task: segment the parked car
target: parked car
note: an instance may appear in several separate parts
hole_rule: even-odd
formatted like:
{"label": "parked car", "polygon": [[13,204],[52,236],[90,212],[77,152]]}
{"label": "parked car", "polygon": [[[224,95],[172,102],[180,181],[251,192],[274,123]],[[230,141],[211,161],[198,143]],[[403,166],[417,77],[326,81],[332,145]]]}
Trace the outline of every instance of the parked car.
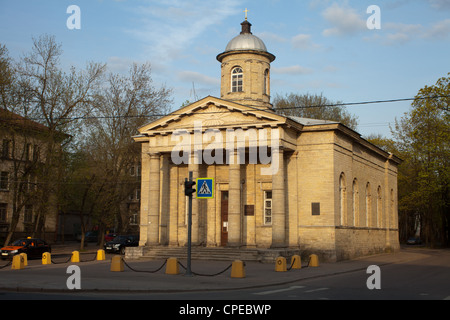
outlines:
{"label": "parked car", "polygon": [[128,247],[134,247],[138,246],[139,242],[137,236],[129,235],[118,235],[120,236],[116,236],[113,240],[106,243],[104,245],[105,252],[110,253],[117,253],[124,254],[125,252],[125,248]]}
{"label": "parked car", "polygon": [[114,233],[110,233],[106,234],[104,238],[105,242],[108,242],[113,240],[117,235]]}
{"label": "parked car", "polygon": [[416,245],[422,244],[422,242],[420,238],[418,237],[411,237],[407,240],[407,244],[410,245],[414,245],[418,244]]}
{"label": "parked car", "polygon": [[[97,242],[98,240],[98,232],[96,231],[89,231],[85,233],[85,242]],[[81,234],[80,234],[78,235],[77,236],[77,241],[81,241]]]}
{"label": "parked car", "polygon": [[26,253],[28,259],[35,258],[41,258],[43,253],[47,252],[51,253],[51,246],[41,239],[37,238],[25,238],[14,241],[11,246],[6,246],[0,249],[1,258],[4,260],[7,259],[12,259],[13,256],[22,253]]}

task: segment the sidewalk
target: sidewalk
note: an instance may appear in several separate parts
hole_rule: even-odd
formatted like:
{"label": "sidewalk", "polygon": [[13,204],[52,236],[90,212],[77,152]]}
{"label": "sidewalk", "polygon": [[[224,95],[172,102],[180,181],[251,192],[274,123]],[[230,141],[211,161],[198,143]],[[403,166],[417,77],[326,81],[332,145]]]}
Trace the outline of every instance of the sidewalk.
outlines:
{"label": "sidewalk", "polygon": [[[425,258],[426,254],[402,250],[398,253],[392,254],[382,254],[346,261],[334,263],[321,263],[317,268],[310,267],[284,272],[275,272],[275,265],[255,262],[247,262],[245,268],[245,278],[231,278],[231,268],[218,276],[205,276],[195,275],[191,277],[185,275],[185,269],[181,266],[179,275],[165,275],[165,261],[149,261],[139,260],[125,261],[124,272],[111,272],[111,255],[107,255],[106,261],[88,261],[92,255],[81,255],[81,260],[86,262],[43,265],[37,260],[29,261],[29,265],[21,270],[11,270],[11,266],[0,270],[0,290],[52,292],[68,292],[66,283],[71,274],[66,272],[69,265],[79,265],[81,273],[81,290],[76,291],[93,292],[130,292],[143,293],[205,291],[236,290],[287,284],[301,280],[351,272],[366,272],[368,266],[373,265],[383,266],[389,264],[410,261]],[[218,261],[205,261],[193,260],[192,265],[192,271],[198,274],[209,275],[218,273],[230,266],[232,262]],[[186,261],[180,260],[181,265],[186,266]],[[93,245],[89,253],[97,250]],[[64,252],[55,248],[55,252]],[[307,266],[304,261],[302,266]]]}

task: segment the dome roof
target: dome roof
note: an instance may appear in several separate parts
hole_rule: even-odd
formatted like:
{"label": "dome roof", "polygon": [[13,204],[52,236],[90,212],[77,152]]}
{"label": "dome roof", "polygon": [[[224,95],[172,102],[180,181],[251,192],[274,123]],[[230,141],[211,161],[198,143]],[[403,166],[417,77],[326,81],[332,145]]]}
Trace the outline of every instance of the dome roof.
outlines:
{"label": "dome roof", "polygon": [[276,58],[274,55],[268,52],[266,46],[262,40],[256,36],[252,34],[251,29],[251,23],[246,20],[241,23],[242,29],[241,33],[230,41],[227,46],[224,52],[217,56],[217,59],[220,63],[224,57],[234,53],[236,51],[256,51],[261,54],[267,56],[272,63]]}
{"label": "dome roof", "polygon": [[237,50],[253,50],[267,52],[267,49],[263,41],[259,38],[255,36],[251,33],[251,23],[246,20],[242,24],[242,32],[236,37],[231,40],[228,44],[225,51],[226,52]]}
{"label": "dome roof", "polygon": [[253,35],[254,34],[244,33],[246,34],[241,34],[231,40],[228,44],[225,50],[225,52],[237,50],[254,50],[267,52],[267,49],[263,41],[259,38]]}

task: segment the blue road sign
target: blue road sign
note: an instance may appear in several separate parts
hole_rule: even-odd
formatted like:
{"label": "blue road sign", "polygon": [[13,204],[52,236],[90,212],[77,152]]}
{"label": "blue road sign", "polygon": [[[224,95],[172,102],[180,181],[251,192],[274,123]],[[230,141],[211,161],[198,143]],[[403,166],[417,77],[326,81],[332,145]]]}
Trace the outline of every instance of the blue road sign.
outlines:
{"label": "blue road sign", "polygon": [[196,184],[197,190],[196,195],[197,199],[210,199],[214,198],[214,179],[212,178],[199,178],[196,180]]}

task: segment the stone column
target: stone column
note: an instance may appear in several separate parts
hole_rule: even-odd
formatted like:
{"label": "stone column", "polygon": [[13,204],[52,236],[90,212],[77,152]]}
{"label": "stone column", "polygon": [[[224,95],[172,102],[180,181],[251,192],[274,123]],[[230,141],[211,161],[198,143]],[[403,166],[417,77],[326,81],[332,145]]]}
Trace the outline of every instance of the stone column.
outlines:
{"label": "stone column", "polygon": [[273,174],[272,179],[272,248],[286,247],[286,227],[285,204],[285,200],[286,194],[285,194],[284,153],[281,147],[272,150],[272,159],[276,159],[276,156],[279,160],[279,167],[278,171]]}
{"label": "stone column", "polygon": [[169,215],[170,209],[170,174],[169,170],[170,154],[165,152],[161,157],[161,164],[160,187],[161,191],[160,204],[160,244],[167,245],[169,241],[169,223],[170,219]]}
{"label": "stone column", "polygon": [[179,205],[178,207],[179,201],[179,197],[184,196],[184,189],[180,192],[178,166],[172,165],[170,167],[170,203],[169,226],[169,246],[178,246],[178,223]]}
{"label": "stone column", "polygon": [[241,245],[241,189],[240,191],[241,184],[240,169],[239,152],[235,150],[229,153],[233,160],[229,159],[229,192],[228,215],[228,246],[236,247]]}
{"label": "stone column", "polygon": [[150,153],[149,156],[150,156],[149,193],[148,223],[147,232],[147,246],[153,246],[159,244],[159,228],[160,194],[160,153]]}

